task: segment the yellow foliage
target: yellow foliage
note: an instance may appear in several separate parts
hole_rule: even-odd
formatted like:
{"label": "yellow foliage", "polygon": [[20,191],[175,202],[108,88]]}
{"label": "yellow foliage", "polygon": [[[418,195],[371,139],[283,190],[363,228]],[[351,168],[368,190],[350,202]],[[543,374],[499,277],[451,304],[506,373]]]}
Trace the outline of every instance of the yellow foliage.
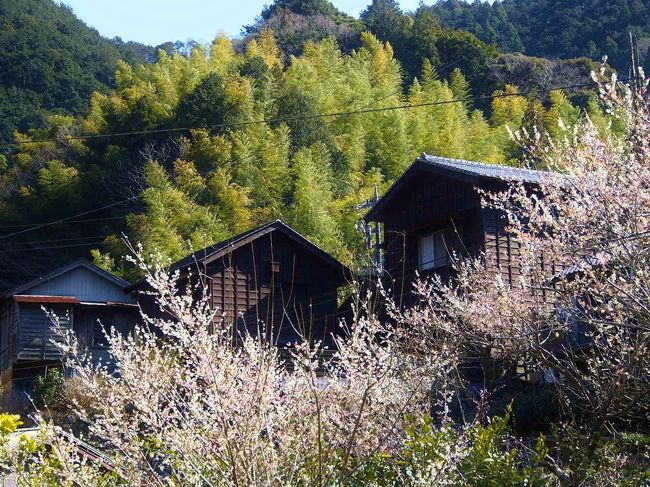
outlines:
{"label": "yellow foliage", "polygon": [[1,413],[0,416],[0,435],[5,436],[12,433],[16,431],[18,427],[24,424],[20,419],[20,415]]}
{"label": "yellow foliage", "polygon": [[19,153],[14,156],[14,161],[17,167],[21,169],[25,169],[29,166],[30,166],[32,161],[32,157],[28,154],[24,153]]}

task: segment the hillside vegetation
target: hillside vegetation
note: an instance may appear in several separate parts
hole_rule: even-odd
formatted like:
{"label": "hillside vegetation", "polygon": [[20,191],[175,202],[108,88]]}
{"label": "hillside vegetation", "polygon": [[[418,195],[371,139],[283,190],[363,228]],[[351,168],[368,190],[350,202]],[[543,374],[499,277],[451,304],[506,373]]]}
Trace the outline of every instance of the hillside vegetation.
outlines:
{"label": "hillside vegetation", "polygon": [[566,58],[587,57],[596,61],[606,55],[613,66],[626,72],[630,57],[628,33],[633,32],[639,37],[640,61],[647,71],[650,66],[650,6],[646,0],[497,0],[491,4],[486,2],[465,2],[458,0],[443,0],[430,7],[444,27],[472,32],[483,41],[497,46],[505,52],[520,52],[532,56],[551,58]]}
{"label": "hillside vegetation", "polygon": [[[23,12],[20,17],[39,25],[24,49],[34,49],[39,35],[70,47],[34,65],[36,71],[19,85],[1,88],[34,97],[34,105],[9,102],[26,110],[12,144],[5,144],[0,159],[0,263],[4,266],[3,284],[76,256],[92,255],[104,267],[135,277],[122,258],[127,251],[119,238],[124,233],[149,251],[158,250],[169,259],[279,217],[350,265],[359,264],[364,255],[363,238],[354,226],[363,215],[357,206],[373,195],[375,186],[384,191],[420,153],[518,165],[521,153],[509,132],[539,128],[561,137],[560,119],[569,128],[587,114],[605,131],[609,122],[587,81],[589,72],[599,66],[588,60],[554,61],[504,53],[467,32],[443,28],[429,8],[405,15],[393,1],[377,0],[356,20],[339,12],[326,0],[295,1],[279,0],[264,10],[256,24],[247,28],[246,38],[234,41],[221,36],[208,46],[166,45],[153,56],[146,48],[106,41],[75,19],[70,11],[45,0],[3,3],[3,12]],[[5,58],[34,59],[12,48],[2,54]],[[52,73],[50,85],[37,85],[42,70]],[[120,49],[127,49],[132,57],[117,62]],[[132,66],[139,55],[153,62]],[[575,85],[578,80],[582,87],[563,90],[549,88]],[[71,63],[69,69],[55,69],[56,63]],[[111,60],[117,67],[114,77],[109,76]]]}
{"label": "hillside vegetation", "polygon": [[50,0],[3,0],[0,4],[0,143],[11,140],[13,129],[24,130],[43,124],[45,116],[50,113],[78,114],[87,108],[90,95],[95,91],[105,93],[114,85],[114,74],[118,60],[122,59],[132,64],[143,63],[156,53],[153,48],[132,42],[125,43],[118,39],[108,40],[76,18],[69,7],[56,4]]}

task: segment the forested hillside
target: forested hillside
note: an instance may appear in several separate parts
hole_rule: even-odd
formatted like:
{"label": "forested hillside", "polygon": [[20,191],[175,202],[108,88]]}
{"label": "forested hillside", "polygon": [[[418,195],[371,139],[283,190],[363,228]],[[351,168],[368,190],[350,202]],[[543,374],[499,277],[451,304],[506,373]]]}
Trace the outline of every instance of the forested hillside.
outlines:
{"label": "forested hillside", "polygon": [[[85,251],[97,247],[105,253],[94,257],[104,265],[120,269],[125,249],[118,237],[123,231],[135,242],[141,242],[147,252],[159,251],[173,259],[270,219],[282,218],[319,245],[349,263],[363,253],[362,239],[354,227],[362,213],[354,208],[372,195],[376,184],[382,192],[422,151],[444,156],[514,164],[518,151],[507,131],[536,125],[558,134],[560,117],[569,125],[582,116],[561,91],[551,91],[546,107],[534,97],[516,96],[516,87],[508,86],[493,99],[489,116],[475,109],[469,98],[469,85],[458,68],[446,79],[439,76],[428,59],[404,93],[404,76],[392,48],[369,33],[361,34],[361,48],[344,55],[333,39],[307,44],[302,55],[286,62],[271,33],[265,30],[238,55],[229,39],[222,37],[206,48],[198,47],[189,56],[160,54],[159,62],[134,68],[121,62],[116,75],[116,89],[107,95],[93,94],[87,117],[51,116],[47,128],[18,137],[17,152],[9,158],[0,182],[3,192],[2,220],[6,226],[53,221],[77,214],[78,218],[41,229],[2,238],[6,267],[28,254],[37,260],[52,252],[62,256],[64,247]],[[594,100],[587,105],[595,121],[603,118]],[[91,136],[85,139],[45,140],[79,135]],[[319,118],[323,113],[350,112],[344,115]],[[407,104],[415,108],[381,110]],[[105,211],[85,213],[106,206]]]}
{"label": "forested hillside", "polygon": [[[396,0],[373,0],[358,20],[336,10],[328,0],[278,0],[265,9],[255,23],[244,28],[244,43],[264,30],[270,30],[275,35],[280,49],[287,55],[300,55],[306,40],[319,41],[332,36],[345,53],[359,48],[361,32],[369,31],[380,40],[390,42],[396,58],[400,62],[405,82],[409,82],[418,75],[424,59],[428,59],[441,77],[448,77],[454,68],[459,68],[468,80],[472,94],[479,97],[489,95],[496,89],[515,81],[524,91],[545,89],[555,84],[571,85],[590,82],[590,72],[596,68],[593,60],[600,61],[602,56],[583,57],[590,53],[576,52],[566,55],[548,49],[547,58],[538,57],[535,50],[525,50],[520,42],[511,42],[512,35],[519,40],[519,35],[512,22],[497,26],[504,34],[488,36],[478,27],[478,20],[489,22],[493,15],[479,10],[498,11],[502,17],[507,16],[503,6],[478,2],[470,4],[459,2],[421,6],[413,12],[404,12]],[[627,31],[619,25],[614,25],[616,38],[626,37]],[[477,15],[477,20],[465,24],[461,21],[470,15]],[[521,29],[527,29],[527,19],[523,15],[519,24]],[[480,107],[489,111],[489,102]],[[578,96],[577,91],[570,91],[569,96]],[[610,32],[606,27],[600,32]]]}
{"label": "forested hillside", "polygon": [[131,64],[138,64],[151,59],[155,54],[155,49],[137,43],[106,39],[77,19],[68,7],[56,4],[50,0],[1,0],[0,5],[0,143],[10,141],[14,128],[23,131],[42,124],[47,113],[78,114],[87,108],[90,95],[95,91],[106,93],[114,84],[114,74],[118,60],[122,59]]}
{"label": "forested hillside", "polygon": [[444,27],[472,32],[484,42],[495,45],[505,52],[521,52],[530,56],[553,58],[568,58],[587,57],[596,61],[607,55],[611,65],[620,70],[627,70],[630,57],[628,33],[633,31],[639,38],[640,61],[647,71],[650,66],[650,3],[640,0],[497,0],[491,4],[487,2],[466,2],[459,0],[442,0],[429,7]]}
{"label": "forested hillside", "polygon": [[[70,11],[45,0],[2,2],[4,48],[0,58],[12,68],[2,74],[1,93],[9,93],[2,111],[21,131],[1,146],[0,167],[0,263],[5,286],[19,274],[34,273],[75,256],[92,256],[103,266],[134,277],[122,259],[127,252],[120,238],[122,234],[171,259],[275,218],[281,218],[350,265],[364,257],[363,238],[354,226],[364,212],[356,207],[373,194],[376,185],[383,192],[422,151],[444,156],[516,165],[521,153],[508,132],[537,127],[559,137],[561,119],[568,128],[587,113],[605,131],[609,125],[588,82],[590,71],[599,67],[586,59],[554,61],[504,53],[467,32],[443,28],[428,7],[407,15],[391,0],[375,0],[358,21],[340,12],[325,0],[278,0],[265,10],[243,39],[216,38],[209,46],[169,46],[152,55],[146,47],[129,45],[125,60],[116,61],[125,45],[106,40],[74,18]],[[21,27],[32,22],[34,29],[26,34]],[[134,66],[143,57],[154,62]],[[113,77],[111,63],[118,67]]]}

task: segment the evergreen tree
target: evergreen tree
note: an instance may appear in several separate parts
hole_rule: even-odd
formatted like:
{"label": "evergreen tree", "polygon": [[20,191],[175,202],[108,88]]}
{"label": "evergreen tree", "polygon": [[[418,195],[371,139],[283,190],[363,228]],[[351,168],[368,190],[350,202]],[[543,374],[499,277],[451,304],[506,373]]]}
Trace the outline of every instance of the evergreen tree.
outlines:
{"label": "evergreen tree", "polygon": [[[235,129],[236,125],[244,121],[248,111],[246,105],[248,94],[245,90],[250,87],[244,82],[238,83],[234,81],[229,84],[224,78],[215,71],[209,74],[186,96],[182,100],[178,108],[178,123],[184,127],[208,127],[211,132],[216,134]],[[239,93],[235,91],[241,88],[243,92]]]}

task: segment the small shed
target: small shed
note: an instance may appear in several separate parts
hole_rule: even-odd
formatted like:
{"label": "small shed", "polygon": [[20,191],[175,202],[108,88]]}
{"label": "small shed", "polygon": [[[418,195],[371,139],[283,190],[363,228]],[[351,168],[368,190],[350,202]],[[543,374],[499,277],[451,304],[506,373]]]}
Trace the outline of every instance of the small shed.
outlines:
{"label": "small shed", "polygon": [[65,330],[73,330],[82,346],[90,350],[94,359],[107,359],[104,329],[115,328],[125,333],[132,329],[139,315],[136,300],[124,290],[129,283],[84,260],[80,259],[58,268],[48,274],[20,285],[4,293],[0,302],[0,374],[3,382],[18,381],[28,382],[48,367],[60,365],[63,356],[59,344],[63,341]]}
{"label": "small shed", "polygon": [[[201,276],[208,288],[213,308],[219,311],[215,319],[215,326],[221,325],[221,320],[232,327],[234,340],[246,333],[265,339],[278,346],[289,346],[304,339],[328,341],[339,323],[338,290],[349,282],[351,272],[333,257],[281,221],[277,220],[200,250],[171,265],[170,272],[179,271],[185,275]],[[148,287],[145,281],[140,281],[131,286],[145,312],[156,315],[157,311],[149,296],[140,292]]]}

